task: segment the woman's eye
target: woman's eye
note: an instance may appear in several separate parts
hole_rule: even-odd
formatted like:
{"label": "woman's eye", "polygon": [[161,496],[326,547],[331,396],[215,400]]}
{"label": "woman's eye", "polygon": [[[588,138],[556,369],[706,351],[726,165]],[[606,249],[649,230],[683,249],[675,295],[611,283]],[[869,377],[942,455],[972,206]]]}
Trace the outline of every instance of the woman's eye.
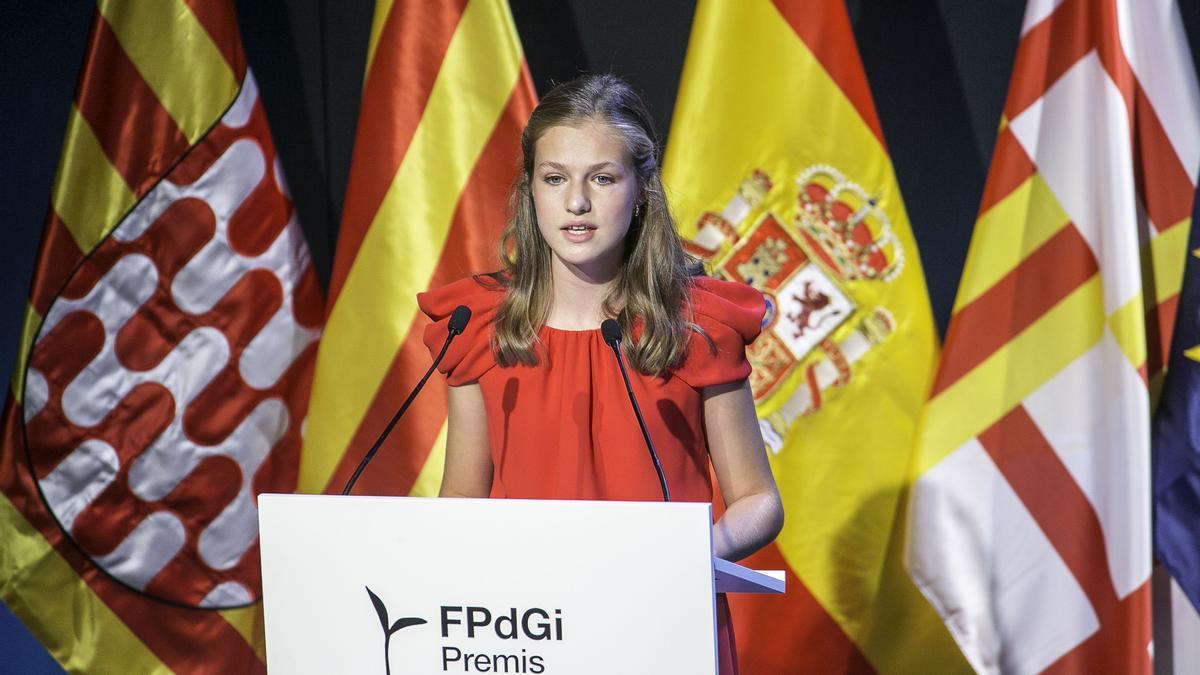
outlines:
{"label": "woman's eye", "polygon": [[544,178],[544,182],[551,185],[557,185],[561,184],[564,180],[562,176],[558,175],[549,175]]}
{"label": "woman's eye", "polygon": [[615,181],[610,175],[597,175],[594,179],[598,184],[603,185],[607,185],[611,184]]}

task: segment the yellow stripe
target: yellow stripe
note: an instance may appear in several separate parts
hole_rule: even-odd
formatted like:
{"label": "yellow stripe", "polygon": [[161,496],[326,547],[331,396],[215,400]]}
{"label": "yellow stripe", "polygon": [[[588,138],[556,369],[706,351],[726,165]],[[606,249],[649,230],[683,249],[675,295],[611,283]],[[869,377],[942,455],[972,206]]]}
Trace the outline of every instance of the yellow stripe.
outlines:
{"label": "yellow stripe", "polygon": [[169,673],[168,669],[87,585],[5,496],[0,497],[0,598],[68,672]]}
{"label": "yellow stripe", "polygon": [[69,117],[67,133],[55,183],[52,200],[53,207],[82,252],[88,253],[103,239],[135,202],[134,194],[123,178],[112,165],[88,123],[73,104]]}
{"label": "yellow stripe", "polygon": [[394,0],[377,0],[376,2],[369,40],[368,51],[364,73],[364,83],[370,71],[383,27],[390,12],[394,4]]}
{"label": "yellow stripe", "polygon": [[112,28],[123,49],[191,144],[217,121],[237,94],[239,86],[236,76],[207,32],[182,0],[155,0],[148,2],[130,2],[118,0],[100,0],[98,9]]}
{"label": "yellow stripe", "polygon": [[15,402],[20,403],[23,399],[24,376],[28,364],[28,360],[36,333],[40,329],[43,319],[31,303],[27,303],[26,312],[22,325],[16,365],[12,374],[11,385]]}
{"label": "yellow stripe", "polygon": [[1012,270],[1032,252],[1043,244],[1069,222],[1069,218],[1039,174],[1034,174],[982,215],[977,221],[969,250],[986,252],[986,255],[967,256],[954,308],[955,312],[977,298]]}
{"label": "yellow stripe", "polygon": [[460,194],[514,88],[520,69],[520,51],[507,9],[501,1],[470,1],[451,41],[416,134],[364,239],[326,325],[319,352],[311,409],[320,413],[312,416],[301,460],[299,490],[306,492],[322,491],[374,397],[417,312],[415,293],[427,286],[438,261]]}
{"label": "yellow stripe", "polygon": [[262,602],[250,606],[236,609],[220,610],[220,614],[246,641],[249,646],[253,649],[263,663],[266,663],[265,636],[265,628]]}
{"label": "yellow stripe", "polygon": [[420,472],[408,496],[421,497],[434,497],[439,494],[445,460],[447,424],[443,423],[438,435]]}
{"label": "yellow stripe", "polygon": [[1181,288],[1187,256],[1188,237],[1191,223],[1190,217],[1184,219],[1160,233],[1149,242],[1149,260],[1143,260],[1143,270],[1149,264],[1155,286],[1156,301],[1161,302],[1179,293]]}
{"label": "yellow stripe", "polygon": [[[1158,303],[1179,294],[1186,261],[1190,218],[1181,221],[1155,236],[1142,251],[1142,270],[1148,270],[1153,280],[1155,298]],[[1142,294],[1138,293],[1109,317],[1109,325],[1118,344],[1135,369],[1145,364],[1147,356],[1146,313]]]}
{"label": "yellow stripe", "polygon": [[1103,300],[1100,275],[1094,276],[970,372],[929,402],[924,413],[920,447],[914,470],[918,477],[969,439],[982,432],[1050,378],[1097,343],[1103,335],[1105,319],[1102,314]]}
{"label": "yellow stripe", "polygon": [[1145,311],[1142,295],[1138,293],[1126,303],[1120,307],[1108,317],[1108,325],[1118,345],[1135,370],[1141,367],[1145,362],[1147,355],[1147,347]]}

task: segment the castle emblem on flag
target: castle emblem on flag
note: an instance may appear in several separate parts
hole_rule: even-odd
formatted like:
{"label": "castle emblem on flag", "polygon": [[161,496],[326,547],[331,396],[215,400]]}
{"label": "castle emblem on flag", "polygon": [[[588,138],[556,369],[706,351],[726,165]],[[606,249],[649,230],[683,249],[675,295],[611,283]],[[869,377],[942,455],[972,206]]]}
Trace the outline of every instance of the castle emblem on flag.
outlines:
{"label": "castle emblem on flag", "polygon": [[179,605],[219,609],[255,602],[260,594],[256,494],[294,489],[301,423],[307,404],[307,374],[320,330],[319,292],[268,134],[253,79],[247,74],[241,94],[218,123],[79,265],[49,309],[30,354],[23,404],[29,462],[45,504],[64,532],[92,562],[117,581],[157,599]]}
{"label": "castle emblem on flag", "polygon": [[[904,252],[886,214],[866,190],[828,165],[814,165],[799,173],[792,191],[776,185],[768,174],[758,168],[745,178],[721,213],[707,212],[698,218],[696,235],[686,244],[689,251],[703,259],[715,273],[727,279],[749,284],[763,293],[768,306],[761,335],[748,350],[753,369],[750,380],[756,401],[774,412],[761,422],[768,446],[776,453],[784,447],[782,435],[796,417],[819,412],[829,391],[849,383],[855,363],[895,330],[894,316],[884,307],[866,307],[854,297],[864,285],[892,283],[904,270]],[[787,212],[796,214],[790,220],[779,217]]]}

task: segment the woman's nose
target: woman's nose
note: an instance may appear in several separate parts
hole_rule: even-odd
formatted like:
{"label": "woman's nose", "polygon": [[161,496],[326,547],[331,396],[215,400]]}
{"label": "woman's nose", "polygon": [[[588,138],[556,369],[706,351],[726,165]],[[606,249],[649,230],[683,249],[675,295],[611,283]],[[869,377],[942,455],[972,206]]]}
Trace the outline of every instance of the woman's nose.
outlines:
{"label": "woman's nose", "polygon": [[590,201],[584,187],[572,187],[568,192],[566,209],[574,215],[581,215],[590,211]]}

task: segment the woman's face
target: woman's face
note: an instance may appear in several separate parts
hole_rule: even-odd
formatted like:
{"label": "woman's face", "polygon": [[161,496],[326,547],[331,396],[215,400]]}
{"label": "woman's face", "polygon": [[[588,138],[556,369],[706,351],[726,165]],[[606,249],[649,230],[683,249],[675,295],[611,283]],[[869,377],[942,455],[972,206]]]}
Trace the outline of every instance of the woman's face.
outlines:
{"label": "woman's face", "polygon": [[620,136],[605,123],[588,120],[575,125],[562,125],[549,128],[536,142],[531,187],[539,231],[552,251],[554,267],[592,282],[603,283],[615,278],[624,254],[624,241],[639,192],[636,170]]}

